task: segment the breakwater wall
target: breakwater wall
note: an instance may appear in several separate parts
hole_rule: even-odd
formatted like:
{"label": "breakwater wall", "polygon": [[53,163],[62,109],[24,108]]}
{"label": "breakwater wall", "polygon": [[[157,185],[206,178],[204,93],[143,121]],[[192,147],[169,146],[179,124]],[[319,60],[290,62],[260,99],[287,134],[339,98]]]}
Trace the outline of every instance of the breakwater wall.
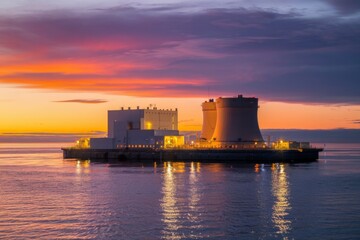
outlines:
{"label": "breakwater wall", "polygon": [[316,161],[319,157],[319,153],[323,149],[307,149],[285,150],[263,149],[240,150],[218,149],[173,149],[169,150],[139,149],[90,149],[63,148],[63,155],[64,159],[74,159],[107,160],[130,161],[182,161],[186,162],[190,161],[207,162],[220,162],[255,163],[263,163],[292,162],[307,162]]}

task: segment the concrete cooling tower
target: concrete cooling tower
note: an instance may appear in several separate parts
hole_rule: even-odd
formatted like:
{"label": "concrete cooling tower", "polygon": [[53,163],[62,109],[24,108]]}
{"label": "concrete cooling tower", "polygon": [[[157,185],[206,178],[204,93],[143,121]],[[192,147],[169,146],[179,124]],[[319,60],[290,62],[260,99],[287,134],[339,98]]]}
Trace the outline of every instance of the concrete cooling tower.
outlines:
{"label": "concrete cooling tower", "polygon": [[257,115],[258,107],[258,98],[244,98],[241,94],[236,98],[221,98],[216,99],[216,125],[212,139],[215,143],[216,142],[223,144],[249,143],[254,142],[264,142],[259,128]]}
{"label": "concrete cooling tower", "polygon": [[202,103],[203,119],[203,123],[202,127],[201,138],[202,140],[211,141],[215,129],[216,123],[216,119],[217,115],[216,110],[216,104],[214,101],[214,99],[210,99],[208,103],[207,101]]}

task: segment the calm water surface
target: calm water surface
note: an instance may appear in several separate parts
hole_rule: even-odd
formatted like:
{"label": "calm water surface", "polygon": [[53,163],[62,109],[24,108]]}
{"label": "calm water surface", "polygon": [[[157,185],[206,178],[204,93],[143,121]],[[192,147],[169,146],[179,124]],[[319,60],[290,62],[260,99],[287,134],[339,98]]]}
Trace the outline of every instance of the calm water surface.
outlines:
{"label": "calm water surface", "polygon": [[239,165],[233,164],[193,163],[135,164],[131,165],[95,163],[89,161],[63,160],[58,144],[0,144],[0,239],[360,239],[360,145],[342,144],[327,144],[325,151],[318,162],[307,164]]}

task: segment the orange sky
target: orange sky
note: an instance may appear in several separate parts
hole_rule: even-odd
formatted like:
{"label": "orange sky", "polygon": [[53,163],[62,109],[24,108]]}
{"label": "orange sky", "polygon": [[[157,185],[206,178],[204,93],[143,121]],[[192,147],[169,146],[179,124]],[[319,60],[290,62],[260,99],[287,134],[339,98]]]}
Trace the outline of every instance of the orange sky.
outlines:
{"label": "orange sky", "polygon": [[[1,84],[0,93],[0,105],[2,112],[0,119],[0,132],[4,133],[7,132],[19,133],[26,132],[67,132],[71,133],[78,132],[106,131],[107,110],[130,106],[134,108],[137,106],[144,108],[152,104],[156,104],[158,108],[173,108],[177,107],[179,110],[179,126],[181,130],[200,130],[202,121],[201,102],[207,99],[202,98],[154,98],[119,96],[120,95],[80,92],[69,92],[50,90],[28,89],[18,88],[12,85]],[[360,106],[312,105],[294,104],[274,102],[265,102],[260,99],[259,118],[260,127],[264,129],[272,128],[321,129],[346,128],[359,128],[359,124],[354,123],[354,119],[360,119]],[[96,104],[71,103],[55,102],[69,99],[97,99],[106,101],[108,102]]]}

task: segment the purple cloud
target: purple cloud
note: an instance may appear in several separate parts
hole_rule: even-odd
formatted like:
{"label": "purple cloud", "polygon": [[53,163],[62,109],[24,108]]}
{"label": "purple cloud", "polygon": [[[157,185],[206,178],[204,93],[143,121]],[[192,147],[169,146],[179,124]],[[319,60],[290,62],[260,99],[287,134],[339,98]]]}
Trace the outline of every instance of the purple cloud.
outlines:
{"label": "purple cloud", "polygon": [[299,13],[279,13],[275,11],[256,9],[210,9],[201,11],[181,12],[170,7],[141,9],[132,7],[118,7],[83,13],[64,11],[57,11],[8,17],[0,17],[0,48],[5,53],[0,59],[0,74],[0,82],[20,84],[25,87],[49,88],[93,91],[140,96],[182,96],[235,95],[239,93],[258,96],[262,99],[289,102],[348,104],[360,104],[359,84],[360,68],[360,22],[351,19],[344,21],[339,17],[321,17],[313,18],[305,17]]}
{"label": "purple cloud", "polygon": [[355,13],[360,11],[360,1],[356,0],[325,0],[328,2],[332,5],[339,11],[343,13]]}

